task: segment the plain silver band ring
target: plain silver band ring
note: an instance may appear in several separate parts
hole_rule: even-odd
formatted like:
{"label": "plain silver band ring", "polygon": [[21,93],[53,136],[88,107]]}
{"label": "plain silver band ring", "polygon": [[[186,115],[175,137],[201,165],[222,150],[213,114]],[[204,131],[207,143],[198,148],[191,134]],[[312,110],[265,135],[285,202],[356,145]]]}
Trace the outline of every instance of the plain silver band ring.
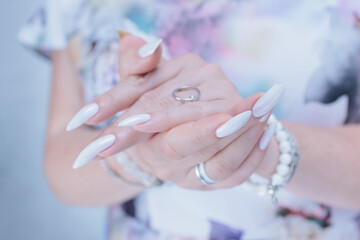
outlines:
{"label": "plain silver band ring", "polygon": [[205,166],[204,162],[203,162],[196,165],[195,172],[198,179],[205,185],[210,185],[214,184],[218,182],[217,180],[213,180],[213,179],[209,177],[205,170]]}
{"label": "plain silver band ring", "polygon": [[[176,100],[186,102],[190,102],[198,100],[200,97],[200,90],[198,88],[190,86],[181,86],[183,87],[176,88],[173,92],[173,96]],[[188,97],[183,98],[178,96],[177,93],[184,91],[186,90],[195,90],[197,93],[197,95],[191,95]]]}

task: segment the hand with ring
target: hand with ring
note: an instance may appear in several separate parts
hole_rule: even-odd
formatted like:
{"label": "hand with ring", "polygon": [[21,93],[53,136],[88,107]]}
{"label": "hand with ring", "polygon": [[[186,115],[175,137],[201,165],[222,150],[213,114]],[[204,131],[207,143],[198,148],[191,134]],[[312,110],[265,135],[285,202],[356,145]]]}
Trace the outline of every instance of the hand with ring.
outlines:
{"label": "hand with ring", "polygon": [[[159,179],[172,182],[183,188],[209,190],[234,187],[244,182],[255,172],[266,157],[274,158],[273,153],[278,153],[276,141],[272,141],[272,137],[276,129],[270,124],[264,133],[265,124],[273,108],[280,99],[284,91],[283,86],[276,85],[264,94],[256,94],[242,100],[230,110],[231,114],[227,113],[221,113],[179,125],[167,131],[158,133],[151,138],[129,149],[128,152],[135,161],[151,167],[150,171]],[[147,131],[146,123],[133,126],[137,131]]]}
{"label": "hand with ring", "polygon": [[[234,155],[237,159],[237,166],[247,163],[253,166],[257,166],[262,158],[256,158],[257,161],[243,161],[249,157],[263,155],[263,151],[256,151],[257,145],[265,127],[264,121],[259,122],[260,117],[267,117],[276,103],[265,104],[258,100],[262,94],[257,94],[247,99],[242,99],[232,84],[217,65],[207,63],[198,56],[191,54],[168,61],[161,59],[161,52],[160,41],[155,41],[145,45],[141,39],[131,36],[122,39],[119,63],[121,82],[109,91],[97,98],[81,110],[68,125],[69,131],[85,122],[89,124],[97,124],[121,111],[126,110],[124,114],[103,132],[99,138],[91,143],[81,152],[74,165],[75,168],[85,165],[96,157],[106,157],[127,149],[132,159],[140,166],[154,175],[164,180],[170,180],[186,187],[190,187],[187,173],[194,171],[190,176],[202,178],[203,182],[209,183],[209,179],[216,181],[223,179],[224,168],[230,170],[227,161],[220,161],[220,156],[224,157],[227,149],[237,149]],[[206,161],[206,172],[204,167],[194,167]],[[215,163],[222,164],[223,167],[216,167]],[[232,165],[230,169],[235,169],[236,165]]]}

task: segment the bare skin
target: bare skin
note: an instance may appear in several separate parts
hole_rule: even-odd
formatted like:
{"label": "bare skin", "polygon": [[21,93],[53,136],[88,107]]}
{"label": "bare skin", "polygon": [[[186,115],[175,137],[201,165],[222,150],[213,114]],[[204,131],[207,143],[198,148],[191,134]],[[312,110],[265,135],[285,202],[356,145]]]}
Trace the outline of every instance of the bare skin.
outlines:
{"label": "bare skin", "polygon": [[45,156],[45,172],[52,188],[61,201],[67,204],[88,205],[102,205],[115,203],[125,201],[138,193],[138,190],[129,189],[120,185],[110,178],[100,166],[98,162],[94,162],[83,168],[75,172],[72,168],[73,162],[80,150],[88,144],[90,140],[97,137],[101,132],[100,130],[95,130],[87,126],[82,126],[75,132],[66,132],[65,128],[68,121],[77,111],[84,104],[82,86],[79,77],[70,60],[68,51],[53,51],[52,58],[53,66],[51,104],[50,106],[49,121],[47,136],[47,144]]}
{"label": "bare skin", "polygon": [[[199,115],[197,119],[186,119],[188,122],[178,122],[152,137],[140,142],[136,142],[128,151],[134,161],[145,169],[161,179],[172,181],[183,187],[199,189],[213,189],[235,186],[240,184],[254,171],[266,177],[271,176],[278,161],[278,152],[276,142],[272,142],[266,151],[259,151],[257,143],[264,129],[264,124],[259,124],[254,119],[250,121],[248,128],[226,139],[219,140],[214,137],[214,130],[233,116],[245,110],[249,110],[259,96],[231,107],[224,113]],[[81,169],[74,171],[71,166],[78,153],[92,140],[113,130],[106,129],[105,133],[83,126],[71,133],[66,133],[64,129],[70,118],[83,106],[82,89],[78,76],[69,59],[66,51],[54,52],[52,57],[54,69],[53,76],[53,85],[45,167],[48,178],[54,190],[62,201],[71,204],[90,205],[122,202],[134,196],[139,192],[119,185],[106,175],[95,160]],[[317,128],[291,123],[285,123],[297,140],[301,154],[301,158],[296,174],[287,187],[291,191],[308,198],[332,205],[353,209],[360,208],[360,187],[357,183],[360,179],[360,163],[357,159],[360,143],[357,139],[360,132],[358,125],[329,129]],[[209,169],[209,175],[216,177],[220,182],[209,187],[204,188],[196,178],[192,168],[199,162],[191,159],[199,159],[196,151],[203,155],[203,160],[215,163],[213,170]],[[132,145],[124,146],[116,146],[101,153],[103,157],[108,157],[113,168],[127,178],[133,180],[111,161],[111,155]],[[145,125],[134,128],[139,132],[146,134],[159,132],[159,125]],[[190,163],[178,174],[174,174],[174,167],[179,165],[179,160],[183,163],[185,158]],[[176,154],[163,148],[155,148],[162,142],[171,142]],[[102,121],[112,114],[108,113],[101,117],[101,113],[87,123],[92,124]],[[189,138],[180,137],[176,132],[188,132]],[[252,139],[246,147],[240,142],[246,139]],[[239,155],[239,151],[244,153],[242,159],[231,157]],[[206,138],[192,137],[199,133]],[[192,127],[197,125],[196,132]],[[189,152],[190,145],[193,150]]]}

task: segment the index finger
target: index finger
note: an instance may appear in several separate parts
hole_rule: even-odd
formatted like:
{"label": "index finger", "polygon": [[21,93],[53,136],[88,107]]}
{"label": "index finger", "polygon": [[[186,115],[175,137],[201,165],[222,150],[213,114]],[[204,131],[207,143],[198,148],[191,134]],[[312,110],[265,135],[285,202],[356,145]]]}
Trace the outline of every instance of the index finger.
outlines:
{"label": "index finger", "polygon": [[161,151],[170,158],[176,158],[180,159],[198,152],[207,147],[212,145],[233,134],[240,135],[255,124],[259,122],[258,118],[254,117],[251,110],[256,102],[262,95],[260,92],[240,101],[234,108],[236,112],[235,116],[223,113],[215,115],[195,121],[186,123],[178,126],[166,132],[153,136],[153,142],[154,146],[160,146]]}
{"label": "index finger", "polygon": [[140,38],[132,35],[128,35],[120,39],[120,48],[118,61],[118,65],[119,69],[120,79],[124,79],[131,75],[140,75],[148,73],[154,70],[158,65],[161,59],[162,53],[162,48],[161,44],[163,39],[157,39],[147,42]]}
{"label": "index finger", "polygon": [[119,70],[122,81],[105,93],[96,98],[81,109],[77,113],[70,121],[67,126],[67,131],[71,131],[85,123],[92,124],[97,124],[113,116],[119,111],[129,107],[149,86],[142,88],[140,87],[144,85],[146,79],[140,75],[153,71],[158,65],[161,59],[161,52],[160,41],[151,42],[147,44],[141,39],[133,36],[126,36],[120,41],[124,42],[120,48],[124,49],[120,51],[119,60]]}

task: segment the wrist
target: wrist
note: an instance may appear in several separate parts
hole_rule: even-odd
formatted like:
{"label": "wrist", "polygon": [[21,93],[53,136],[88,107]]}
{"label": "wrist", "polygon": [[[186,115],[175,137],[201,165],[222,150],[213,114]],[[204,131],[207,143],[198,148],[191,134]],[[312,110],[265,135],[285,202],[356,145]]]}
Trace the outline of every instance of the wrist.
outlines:
{"label": "wrist", "polygon": [[[294,138],[287,128],[284,127],[276,118],[272,116],[272,119],[269,120],[270,127],[276,124],[276,131],[275,138],[272,139],[272,146],[268,148],[267,153],[266,151],[265,156],[256,173],[259,174],[268,179],[268,183],[262,184],[257,180],[253,179],[257,176],[256,175],[249,181],[254,184],[260,186],[259,194],[263,194],[271,196],[271,198],[274,204],[278,204],[278,200],[276,196],[277,192],[282,188],[290,181],[293,176],[297,166],[299,158],[299,153],[298,148],[296,142]],[[274,143],[275,141],[278,146],[277,150],[275,150]]]}
{"label": "wrist", "polygon": [[110,169],[115,173],[120,176],[127,181],[135,184],[140,186],[142,183],[139,179],[134,176],[126,171],[125,171],[124,167],[119,164],[116,160],[116,156],[114,156],[112,157],[107,159],[107,163]]}

